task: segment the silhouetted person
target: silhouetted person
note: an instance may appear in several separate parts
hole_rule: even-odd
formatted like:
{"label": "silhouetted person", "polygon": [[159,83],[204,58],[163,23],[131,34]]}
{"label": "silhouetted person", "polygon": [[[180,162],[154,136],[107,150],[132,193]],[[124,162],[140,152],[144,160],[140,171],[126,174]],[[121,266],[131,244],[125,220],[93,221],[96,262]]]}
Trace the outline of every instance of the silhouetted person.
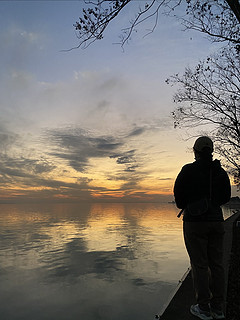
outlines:
{"label": "silhouetted person", "polygon": [[224,278],[223,259],[223,241],[224,233],[223,216],[221,206],[230,200],[231,191],[230,182],[227,174],[221,165],[219,160],[212,160],[213,142],[209,137],[203,136],[196,140],[193,148],[195,156],[195,162],[185,165],[179,173],[175,182],[174,190],[174,194],[177,207],[183,209],[183,230],[185,243],[190,259],[192,269],[193,281],[197,304],[191,306],[190,312],[201,319],[224,319],[223,308],[225,283]]}

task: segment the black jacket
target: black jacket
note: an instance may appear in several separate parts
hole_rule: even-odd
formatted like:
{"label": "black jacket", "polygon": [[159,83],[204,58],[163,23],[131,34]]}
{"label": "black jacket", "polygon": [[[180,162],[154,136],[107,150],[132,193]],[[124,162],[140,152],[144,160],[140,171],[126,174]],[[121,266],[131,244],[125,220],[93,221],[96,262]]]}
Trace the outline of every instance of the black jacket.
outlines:
{"label": "black jacket", "polygon": [[[219,160],[215,160],[210,162],[201,159],[192,163],[185,165],[177,176],[174,187],[174,193],[176,204],[178,208],[185,209],[183,221],[222,221],[223,219],[222,210],[220,206],[226,203],[230,200],[231,192],[231,188],[229,178],[225,170],[222,168]],[[208,210],[204,215],[195,217],[191,216],[186,208],[188,204],[203,198],[211,199],[211,205]]]}

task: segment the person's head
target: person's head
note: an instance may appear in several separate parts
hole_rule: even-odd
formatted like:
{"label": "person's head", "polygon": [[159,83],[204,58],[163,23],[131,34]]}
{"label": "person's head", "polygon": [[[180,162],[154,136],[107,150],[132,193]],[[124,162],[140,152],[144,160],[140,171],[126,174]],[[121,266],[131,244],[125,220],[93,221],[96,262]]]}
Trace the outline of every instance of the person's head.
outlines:
{"label": "person's head", "polygon": [[196,160],[199,159],[210,160],[208,161],[212,160],[213,144],[212,140],[209,137],[205,136],[200,136],[195,142],[193,148]]}

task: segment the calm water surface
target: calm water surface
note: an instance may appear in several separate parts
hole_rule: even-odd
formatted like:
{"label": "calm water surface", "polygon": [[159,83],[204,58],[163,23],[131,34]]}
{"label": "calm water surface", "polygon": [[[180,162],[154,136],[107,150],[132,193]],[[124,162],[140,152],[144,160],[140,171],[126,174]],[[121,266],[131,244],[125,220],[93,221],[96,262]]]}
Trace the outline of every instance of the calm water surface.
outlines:
{"label": "calm water surface", "polygon": [[0,316],[2,320],[28,319],[35,320],[41,319],[62,320],[74,319],[87,320],[122,320],[135,319],[142,320],[153,319],[154,314],[161,310],[189,265],[189,261],[185,249],[182,236],[182,220],[176,218],[177,210],[173,204],[63,204],[5,205],[1,204],[0,209]]}

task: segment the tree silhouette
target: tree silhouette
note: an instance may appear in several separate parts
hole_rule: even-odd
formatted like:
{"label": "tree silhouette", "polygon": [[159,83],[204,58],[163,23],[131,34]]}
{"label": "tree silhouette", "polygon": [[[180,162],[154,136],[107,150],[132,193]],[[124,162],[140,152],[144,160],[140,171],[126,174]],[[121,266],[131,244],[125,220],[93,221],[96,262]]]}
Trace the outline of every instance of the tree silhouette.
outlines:
{"label": "tree silhouette", "polygon": [[[199,0],[151,0],[147,1],[140,1],[137,12],[133,13],[133,18],[129,21],[129,25],[121,30],[120,39],[120,43],[123,47],[127,43],[133,33],[138,27],[143,25],[146,20],[152,19],[152,29],[147,32],[150,33],[154,31],[157,25],[160,13],[174,16],[175,9],[180,6],[184,8],[185,13],[181,16],[176,16],[186,28],[196,30],[206,34],[214,41],[227,41],[239,46],[240,44],[240,7],[239,0],[211,0],[207,1]],[[77,32],[77,36],[80,41],[78,47],[87,47],[94,41],[102,39],[105,31],[111,21],[115,20],[120,13],[134,0],[116,0],[112,1],[98,0],[93,1],[89,0],[85,0],[86,8],[83,8],[82,13],[78,21],[74,25]]]}
{"label": "tree silhouette", "polygon": [[181,77],[177,74],[168,79],[167,82],[178,85],[178,90],[174,96],[174,100],[178,106],[173,113],[175,127],[193,128],[205,125],[209,125],[210,132],[212,131],[216,144],[215,151],[223,157],[229,170],[234,177],[239,187],[240,181],[240,87],[240,60],[234,48],[224,48],[217,54],[215,54],[202,61],[194,68],[186,68],[184,73]]}

